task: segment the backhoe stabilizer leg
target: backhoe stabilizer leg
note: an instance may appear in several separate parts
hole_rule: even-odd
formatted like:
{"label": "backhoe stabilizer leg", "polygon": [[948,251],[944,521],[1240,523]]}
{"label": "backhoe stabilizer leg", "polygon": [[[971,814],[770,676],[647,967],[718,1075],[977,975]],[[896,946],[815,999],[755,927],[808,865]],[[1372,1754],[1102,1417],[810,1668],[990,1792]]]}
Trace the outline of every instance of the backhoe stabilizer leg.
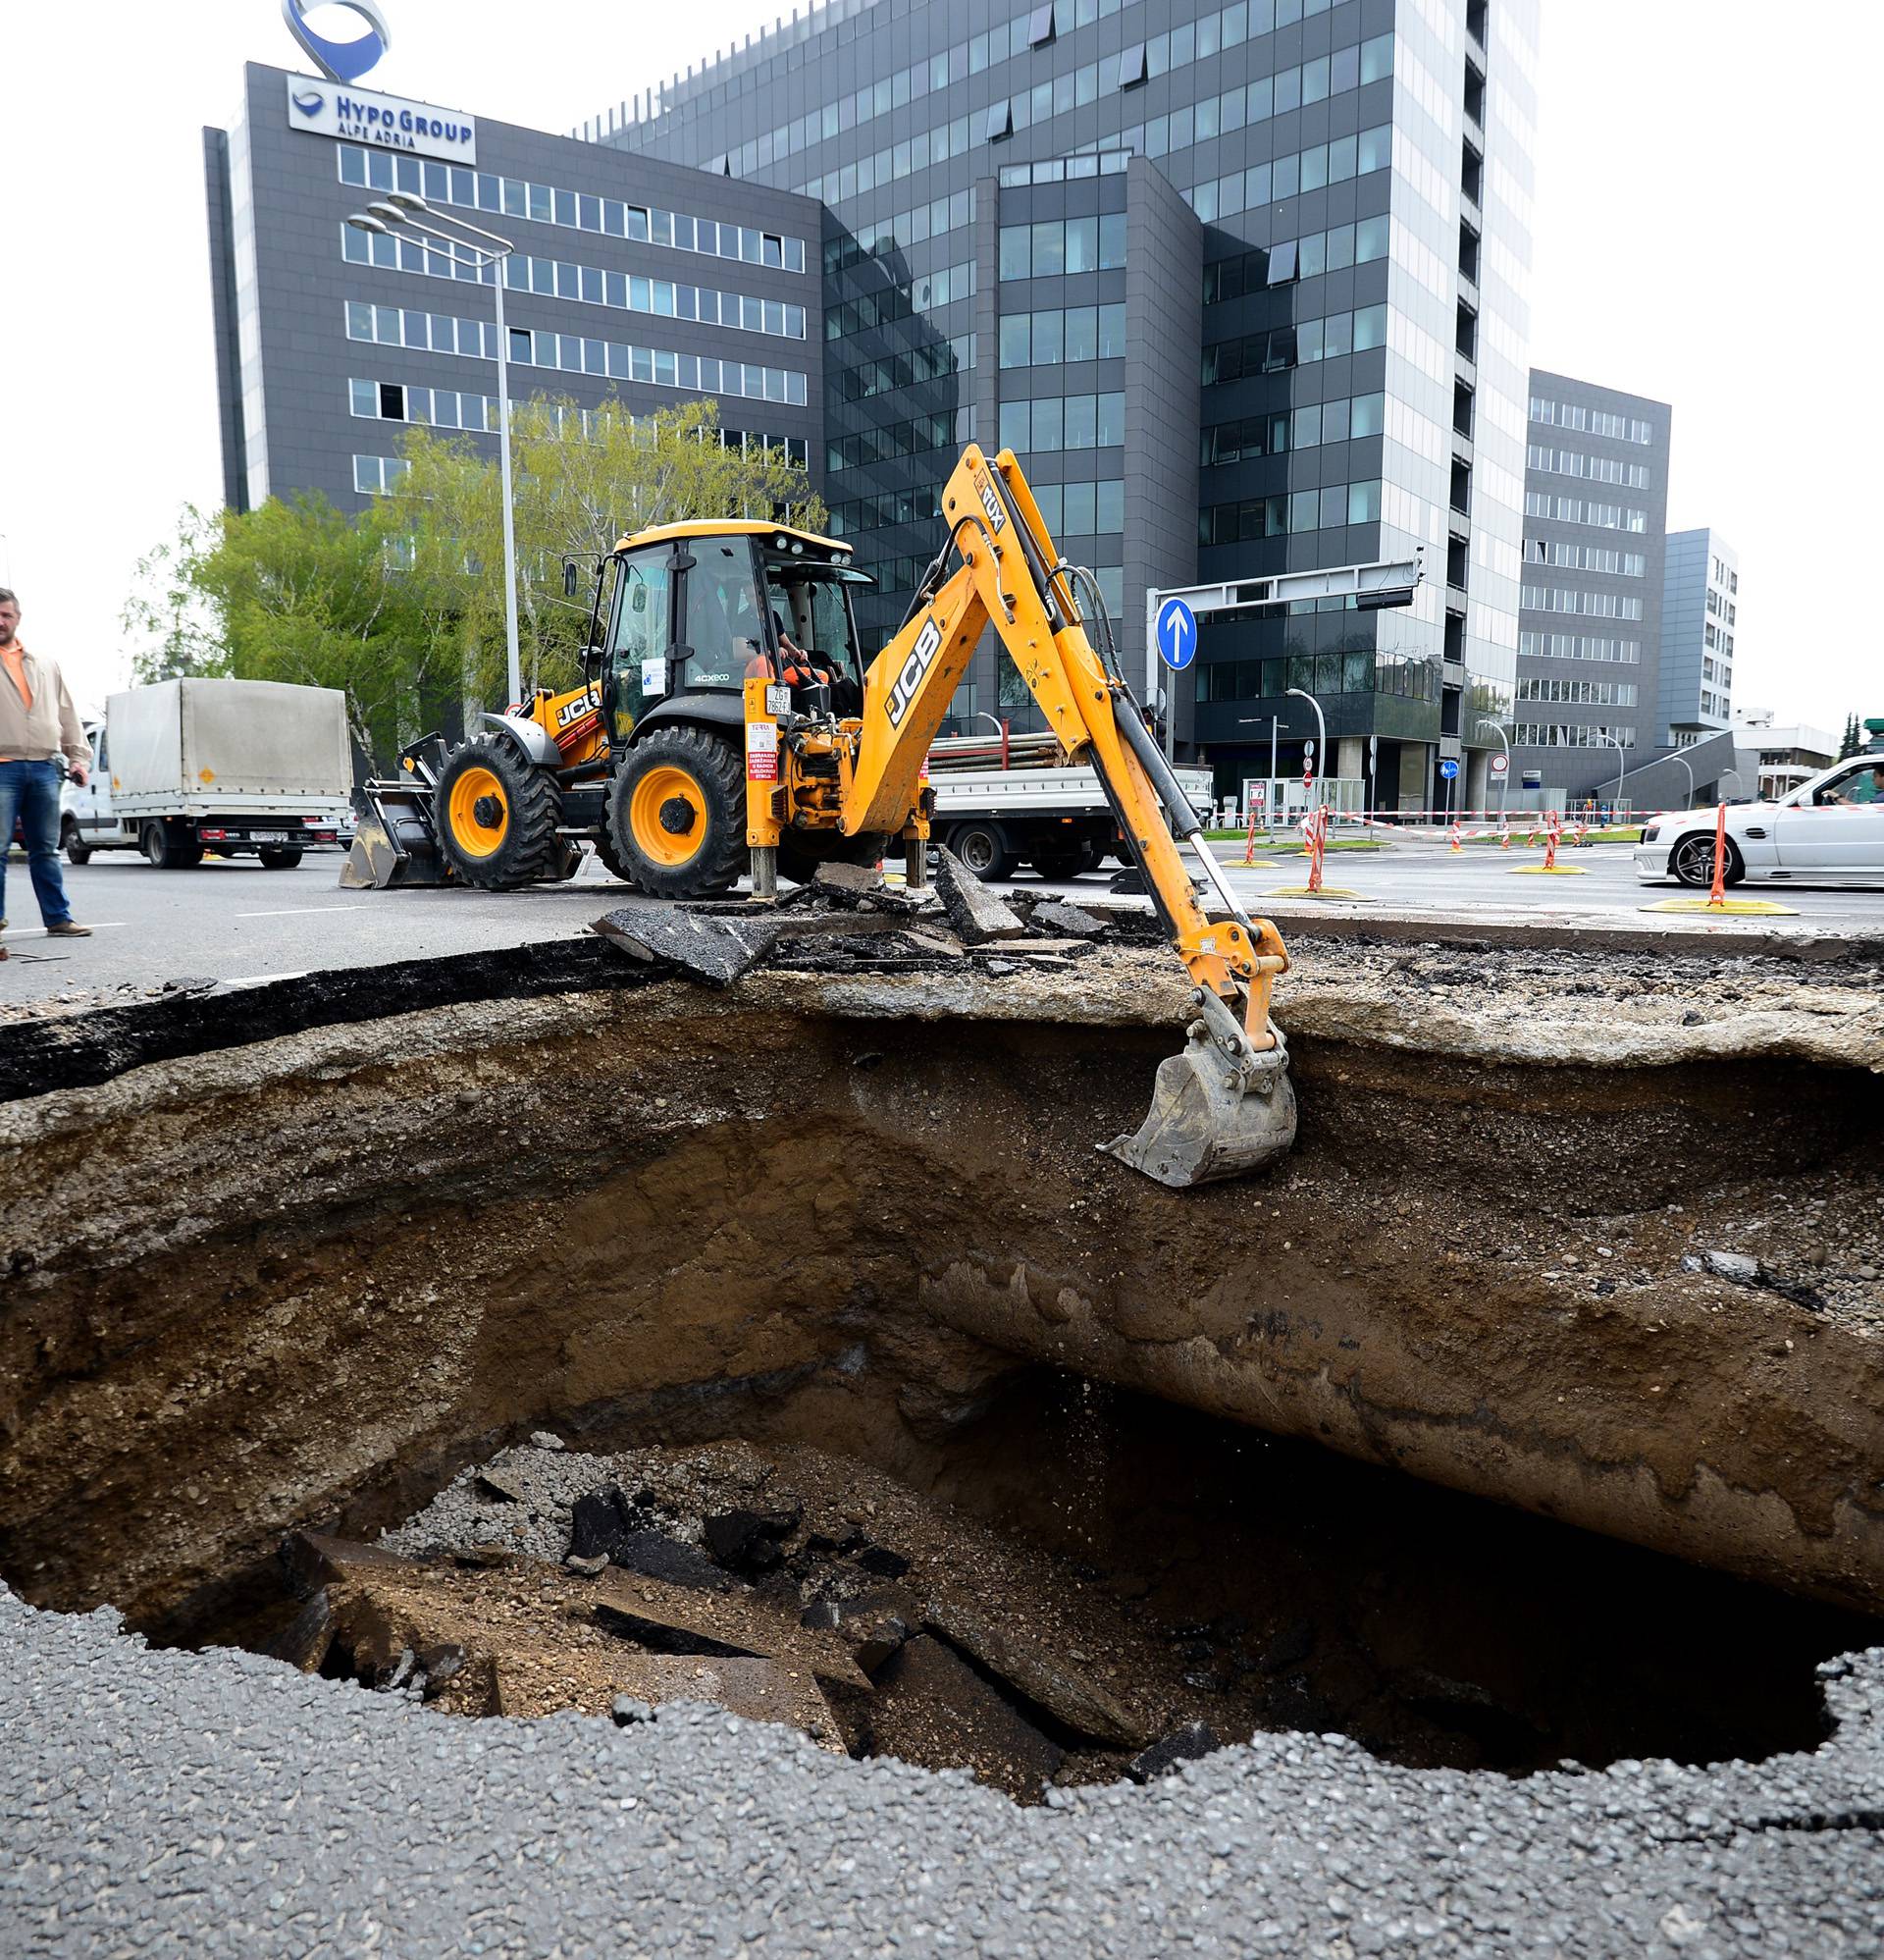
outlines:
{"label": "backhoe stabilizer leg", "polygon": [[1188,1026],[1185,1049],[1159,1065],[1151,1108],[1138,1131],[1098,1147],[1172,1189],[1250,1175],[1282,1159],[1292,1147],[1296,1134],[1296,1108],[1283,1036],[1270,1024],[1273,1046],[1257,1051],[1229,1006],[1209,990],[1199,990],[1200,1016]]}

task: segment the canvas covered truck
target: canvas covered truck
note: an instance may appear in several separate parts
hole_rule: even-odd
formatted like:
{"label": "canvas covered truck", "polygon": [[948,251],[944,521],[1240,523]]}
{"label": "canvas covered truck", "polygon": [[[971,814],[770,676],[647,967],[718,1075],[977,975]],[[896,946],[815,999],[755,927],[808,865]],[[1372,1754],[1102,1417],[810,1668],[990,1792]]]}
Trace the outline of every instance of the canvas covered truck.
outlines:
{"label": "canvas covered truck", "polygon": [[337,690],[276,682],[183,677],[112,694],[102,726],[92,731],[95,764],[86,786],[66,786],[61,839],[70,861],[80,866],[98,849],[139,850],[154,867],[172,869],[199,865],[205,856],[256,856],[266,869],[291,869],[309,846],[339,844],[351,821],[352,765],[343,695]]}
{"label": "canvas covered truck", "polygon": [[[930,747],[928,768],[935,798],[932,836],[983,879],[1000,880],[1028,866],[1045,878],[1061,880],[1097,868],[1109,855],[1129,862],[1102,784],[1091,767],[1067,765],[1053,736],[944,737]],[[1207,768],[1178,768],[1174,772],[1184,795],[1200,814],[1213,809],[1212,771]]]}

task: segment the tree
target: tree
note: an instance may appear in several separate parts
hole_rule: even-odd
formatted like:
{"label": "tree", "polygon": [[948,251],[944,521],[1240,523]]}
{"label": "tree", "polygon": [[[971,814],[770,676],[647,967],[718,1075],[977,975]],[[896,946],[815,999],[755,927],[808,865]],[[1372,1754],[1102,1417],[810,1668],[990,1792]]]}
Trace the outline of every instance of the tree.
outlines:
{"label": "tree", "polygon": [[[778,449],[746,449],[721,441],[716,400],[706,399],[635,417],[616,397],[591,411],[566,398],[536,397],[512,408],[513,509],[518,568],[519,648],[526,687],[576,685],[590,613],[592,570],[623,535],[656,525],[696,518],[759,517],[817,528],[827,516],[803,468]],[[387,524],[411,539],[410,576],[430,592],[433,606],[461,621],[466,699],[498,700],[506,677],[500,484],[497,463],[469,441],[414,426],[402,447],[406,470],[384,502]],[[577,598],[563,594],[563,565],[569,559],[581,566]]]}
{"label": "tree", "polygon": [[337,688],[344,694],[350,736],[368,763],[381,763],[418,733],[424,696],[457,680],[461,641],[459,621],[434,589],[406,573],[410,551],[381,501],[354,516],[340,511],[320,496],[310,494],[210,518],[186,508],[175,543],[154,550],[141,564],[147,591],[133,596],[125,616],[150,637],[134,667],[140,681],[180,673],[210,673]]}
{"label": "tree", "polygon": [[1854,712],[1848,716],[1837,760],[1844,760],[1858,755],[1864,746],[1858,715]]}

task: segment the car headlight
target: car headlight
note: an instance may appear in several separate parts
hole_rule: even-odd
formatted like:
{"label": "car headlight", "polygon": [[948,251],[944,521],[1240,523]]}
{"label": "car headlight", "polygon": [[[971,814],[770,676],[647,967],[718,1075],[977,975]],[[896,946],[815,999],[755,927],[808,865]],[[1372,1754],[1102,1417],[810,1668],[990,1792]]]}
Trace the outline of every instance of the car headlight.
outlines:
{"label": "car headlight", "polygon": [[1646,844],[1656,842],[1659,832],[1657,824],[1650,824],[1644,829],[1642,836],[1642,842]]}

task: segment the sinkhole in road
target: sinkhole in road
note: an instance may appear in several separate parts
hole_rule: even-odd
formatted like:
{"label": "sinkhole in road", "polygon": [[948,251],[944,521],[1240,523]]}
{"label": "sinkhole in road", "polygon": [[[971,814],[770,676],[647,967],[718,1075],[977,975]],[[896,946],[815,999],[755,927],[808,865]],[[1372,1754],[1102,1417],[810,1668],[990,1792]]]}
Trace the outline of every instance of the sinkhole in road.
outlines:
{"label": "sinkhole in road", "polygon": [[1815,1665],[1884,1635],[1884,1624],[1260,1432],[1047,1367],[1008,1374],[916,1461],[899,1436],[871,1459],[820,1446],[816,1418],[787,1396],[718,1398],[638,1418],[623,1449],[597,1433],[568,1448],[553,1428],[467,1466],[415,1513],[379,1536],[391,1491],[342,1511],[340,1536],[290,1535],[279,1557],[172,1621],[170,1638],[248,1646],[312,1671],[423,1698],[443,1715],[539,1717],[563,1710],[654,1721],[662,1701],[703,1701],[797,1726],[827,1748],[970,1772],[1022,1803],[1052,1786],[1153,1776],[1263,1731],[1340,1731],[1390,1763],[1512,1774],[1654,1756],[1696,1764],[1813,1748],[1826,1734]]}
{"label": "sinkhole in road", "polygon": [[[1392,1762],[1510,1774],[1656,1754],[1697,1761],[1811,1747],[1822,1731],[1814,1663],[1879,1638],[1878,1329],[1867,1275],[1880,1208],[1871,1077],[1795,1059],[1720,1057],[1683,1069],[1424,1052],[1363,1016],[1291,1044],[1304,1124],[1294,1154],[1266,1178],[1174,1193],[1097,1157],[1093,1143],[1136,1124],[1169,1029],[1042,1019],[1039,1001],[930,974],[847,978],[819,1008],[805,974],[760,976],[763,1006],[666,985],[598,991],[573,968],[556,996],[417,1002],[340,987],[320,1021],[244,1045],[181,1014],[84,1050],[86,1094],[16,1099],[10,1195],[20,1230],[0,1330],[0,1576],[37,1607],[114,1607],[170,1645],[242,1644],[463,1715],[634,1712],[695,1697],[792,1722],[831,1749],[967,1768],[1015,1796],[1159,1768],[1264,1731],[1341,1731]],[[1489,988],[1493,963],[1420,968]],[[1063,1006],[1090,1014],[1101,982],[1085,975]],[[1122,964],[1115,1013],[1152,981]]]}

